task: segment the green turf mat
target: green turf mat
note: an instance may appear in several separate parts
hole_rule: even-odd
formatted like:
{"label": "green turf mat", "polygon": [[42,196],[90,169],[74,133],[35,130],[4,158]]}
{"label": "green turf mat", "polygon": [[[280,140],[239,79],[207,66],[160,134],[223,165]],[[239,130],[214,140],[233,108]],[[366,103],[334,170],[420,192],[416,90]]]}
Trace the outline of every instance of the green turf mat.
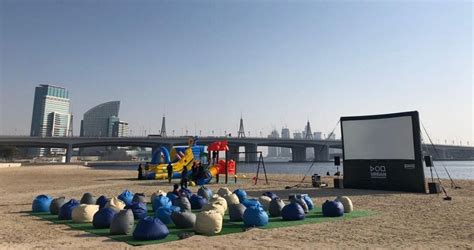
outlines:
{"label": "green turf mat", "polygon": [[[178,240],[178,234],[184,232],[193,232],[193,229],[178,229],[172,224],[167,225],[170,233],[164,240],[140,241],[134,240],[131,235],[112,235],[109,233],[109,229],[95,229],[92,225],[92,223],[75,223],[70,220],[58,220],[58,216],[47,213],[29,213],[32,215],[53,222],[51,223],[64,224],[74,229],[80,230],[100,236],[108,237],[115,240],[124,242],[134,246],[156,244]],[[301,225],[343,220],[369,216],[375,214],[374,212],[365,210],[357,210],[350,213],[347,213],[342,217],[333,218],[329,217],[323,217],[322,212],[320,207],[316,207],[307,214],[305,220],[295,221],[285,221],[280,217],[276,217],[274,218],[270,217],[268,226],[262,227],[262,229],[266,229],[286,227]],[[222,235],[242,232],[244,228],[243,222],[231,222],[227,214],[224,217],[222,232],[216,235]],[[151,206],[149,205],[149,216],[154,214],[151,210]]]}

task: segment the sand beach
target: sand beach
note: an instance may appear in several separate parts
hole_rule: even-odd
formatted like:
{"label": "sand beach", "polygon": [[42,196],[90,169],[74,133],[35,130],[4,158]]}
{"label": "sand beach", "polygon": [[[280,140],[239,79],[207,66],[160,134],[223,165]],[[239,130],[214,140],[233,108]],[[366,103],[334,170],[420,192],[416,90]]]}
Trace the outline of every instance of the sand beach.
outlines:
{"label": "sand beach", "polygon": [[[239,183],[226,185],[231,189],[244,188],[250,196],[258,196],[264,191],[271,191],[285,198],[291,193],[307,193],[312,197],[315,204],[319,206],[327,199],[333,199],[338,195],[346,195],[352,198],[355,208],[373,211],[377,214],[367,217],[340,221],[266,230],[254,229],[242,233],[213,237],[195,236],[182,240],[155,245],[142,246],[138,248],[164,248],[168,249],[197,248],[311,248],[470,248],[474,248],[474,181],[456,180],[461,189],[449,189],[449,181],[444,181],[452,201],[444,201],[442,195],[433,195],[383,191],[326,188],[318,189],[311,187],[311,178],[307,177],[302,188],[286,190],[285,186],[296,184],[303,176],[273,174],[269,176],[270,185],[265,185],[262,179],[257,185],[253,185],[250,173],[245,179],[240,179]],[[166,181],[135,181],[136,172],[127,170],[100,170],[78,165],[55,165],[53,166],[34,166],[0,169],[0,213],[2,217],[0,224],[0,249],[50,248],[75,248],[120,249],[135,248],[127,244],[81,231],[72,230],[68,226],[56,224],[28,215],[33,198],[40,194],[48,194],[54,197],[62,196],[79,199],[86,191],[98,196],[103,194],[110,197],[118,194],[126,189],[136,192],[143,192],[148,196],[160,189],[166,191],[172,189]],[[211,184],[209,188],[216,190],[225,184]],[[333,183],[329,178],[323,178],[328,183]],[[190,187],[195,192],[198,187]]]}

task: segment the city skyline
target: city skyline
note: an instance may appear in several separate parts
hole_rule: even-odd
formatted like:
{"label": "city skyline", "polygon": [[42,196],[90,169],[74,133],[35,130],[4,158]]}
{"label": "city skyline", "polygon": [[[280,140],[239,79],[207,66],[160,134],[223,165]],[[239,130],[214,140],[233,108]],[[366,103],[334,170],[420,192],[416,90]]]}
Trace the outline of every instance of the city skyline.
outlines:
{"label": "city skyline", "polygon": [[387,113],[418,109],[422,121],[436,142],[473,142],[472,35],[472,3],[323,3],[243,3],[239,2],[177,3],[123,2],[119,4],[101,3],[69,3],[21,1],[3,1],[1,10],[2,28],[0,134],[29,134],[35,86],[39,84],[57,84],[69,90],[74,121],[75,135],[79,135],[80,119],[87,109],[99,103],[115,100],[122,101],[121,119],[129,122],[133,135],[159,133],[162,115],[166,114],[168,135],[185,133],[209,135],[212,130],[217,134],[230,133],[237,136],[239,116],[244,115],[246,133],[250,131],[252,136],[266,136],[274,129],[285,127],[302,132],[307,119],[311,122],[313,131],[320,131],[327,135],[341,116]]}

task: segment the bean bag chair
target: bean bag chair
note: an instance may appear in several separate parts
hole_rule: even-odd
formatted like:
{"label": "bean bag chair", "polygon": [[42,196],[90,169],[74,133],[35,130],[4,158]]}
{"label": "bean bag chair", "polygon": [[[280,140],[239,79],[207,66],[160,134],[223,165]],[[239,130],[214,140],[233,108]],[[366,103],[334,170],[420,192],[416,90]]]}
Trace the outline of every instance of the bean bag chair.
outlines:
{"label": "bean bag chair", "polygon": [[204,205],[201,210],[203,211],[207,211],[214,210],[221,214],[223,218],[226,210],[225,209],[220,202],[215,202],[217,203],[209,203]]}
{"label": "bean bag chair", "polygon": [[110,225],[110,233],[113,235],[126,235],[131,233],[133,229],[134,223],[134,216],[132,211],[128,209],[126,210],[122,210],[115,214]]}
{"label": "bean bag chair", "polygon": [[281,215],[283,219],[284,220],[291,221],[298,220],[302,220],[305,218],[305,214],[304,210],[299,203],[293,202],[289,204],[283,207],[283,208],[281,211]]}
{"label": "bean bag chair", "polygon": [[181,210],[186,211],[191,211],[191,204],[189,200],[186,196],[183,196],[176,199],[173,201],[173,205],[181,208]]}
{"label": "bean bag chair", "polygon": [[332,201],[326,200],[326,201],[322,206],[322,210],[323,216],[328,217],[338,217],[343,216],[344,212],[344,207],[342,203],[338,201]]}
{"label": "bean bag chair", "polygon": [[80,205],[75,207],[72,211],[72,221],[78,223],[92,222],[94,214],[99,210],[99,206],[97,205],[80,204]]}
{"label": "bean bag chair", "polygon": [[145,196],[145,194],[143,193],[135,193],[133,199],[132,198],[132,203],[139,202],[146,204],[147,202]]}
{"label": "bean bag chair", "polygon": [[58,215],[58,219],[61,220],[71,220],[72,218],[72,212],[74,208],[80,204],[79,201],[75,200],[76,199],[71,199],[71,200],[64,204],[60,209]]}
{"label": "bean bag chair", "polygon": [[52,198],[50,196],[44,195],[39,195],[33,200],[32,205],[32,211],[35,212],[50,212],[50,206],[52,202]]}
{"label": "bean bag chair", "polygon": [[213,194],[212,190],[204,186],[201,186],[198,190],[197,195],[198,195],[206,199],[206,200],[210,200],[208,199],[212,198]]}
{"label": "bean bag chair", "polygon": [[270,203],[272,199],[268,196],[267,196],[264,195],[260,196],[258,201],[261,205],[264,210],[267,211],[268,211]]}
{"label": "bean bag chair", "polygon": [[201,196],[194,194],[191,197],[190,201],[191,205],[191,209],[201,209],[203,205],[207,204],[208,203],[207,199]]}
{"label": "bean bag chair", "polygon": [[244,225],[247,227],[261,227],[267,225],[269,220],[268,214],[265,212],[261,206],[251,206],[246,209],[243,216]]}
{"label": "bean bag chair", "polygon": [[258,200],[254,199],[243,199],[245,200],[241,200],[241,205],[242,203],[245,207],[250,208],[248,207],[260,206],[260,207],[262,206]]}
{"label": "bean bag chair", "polygon": [[158,217],[162,222],[166,224],[170,224],[173,222],[171,218],[171,215],[173,211],[181,211],[180,207],[172,206],[170,207],[162,207],[158,208],[155,212],[155,217]]}
{"label": "bean bag chair", "polygon": [[289,199],[291,203],[297,203],[302,207],[304,212],[307,213],[309,212],[308,207],[306,203],[301,197],[300,195],[298,199],[298,196],[296,195],[290,196],[290,199]]}
{"label": "bean bag chair", "polygon": [[99,197],[96,201],[96,205],[99,205],[99,209],[101,209],[105,207],[109,199],[105,196],[103,195]]}
{"label": "bean bag chair", "polygon": [[176,227],[181,229],[192,228],[194,227],[196,220],[196,215],[193,213],[189,211],[182,211],[184,212],[178,211],[173,211],[171,215],[171,218]]}
{"label": "bean bag chair", "polygon": [[240,201],[237,195],[236,195],[232,193],[231,194],[227,194],[229,195],[224,196],[224,198],[226,201],[228,206],[230,206],[232,204],[239,204],[240,202]]}
{"label": "bean bag chair", "polygon": [[166,195],[166,198],[167,196],[172,203],[175,199],[179,198],[179,196],[178,196],[172,192],[168,192]]}
{"label": "bean bag chair", "polygon": [[115,215],[117,214],[117,210],[116,210],[112,208],[103,208],[94,214],[92,222],[93,226],[98,229],[109,228]]}
{"label": "bean bag chair", "polygon": [[165,224],[158,218],[156,218],[148,216],[140,220],[137,225],[133,233],[133,237],[135,240],[139,240],[143,241],[148,240],[158,240],[163,239],[167,237],[169,233],[169,231]]}
{"label": "bean bag chair", "polygon": [[261,195],[266,196],[270,198],[271,199],[273,199],[279,197],[275,194],[271,192],[266,192]]}
{"label": "bean bag chair", "polygon": [[160,207],[171,207],[172,205],[172,204],[171,200],[166,196],[161,195],[156,197],[152,200],[152,207],[153,211],[157,211]]}
{"label": "bean bag chair", "polygon": [[336,199],[336,201],[338,201],[342,203],[344,208],[344,213],[349,213],[353,211],[353,206],[352,202],[350,198],[346,196],[338,196]]}
{"label": "bean bag chair", "polygon": [[209,201],[209,203],[217,203],[221,204],[224,208],[224,210],[227,210],[227,207],[228,205],[226,200],[218,195],[214,195]]}
{"label": "bean bag chair", "polygon": [[167,194],[167,193],[161,190],[158,190],[158,191],[152,194],[150,199],[150,203],[153,203],[153,199],[156,197],[160,196],[161,195],[166,196]]}
{"label": "bean bag chair", "polygon": [[91,193],[84,193],[80,201],[80,204],[82,204],[95,205],[96,204],[96,200]]}
{"label": "bean bag chair", "polygon": [[269,209],[269,213],[271,217],[277,217],[281,216],[281,211],[285,205],[285,203],[279,198],[275,198],[270,202]]}
{"label": "bean bag chair", "polygon": [[228,210],[229,208],[229,215],[230,221],[236,222],[237,221],[241,221],[243,220],[243,216],[246,209],[247,208],[243,205],[239,203],[237,204],[230,204]]}
{"label": "bean bag chair", "polygon": [[119,199],[125,203],[125,205],[130,205],[132,203],[134,195],[133,193],[127,190],[123,191],[118,197],[118,199]]}
{"label": "bean bag chair", "polygon": [[247,194],[245,190],[241,189],[236,189],[233,193],[237,195],[239,199],[240,203],[241,202],[247,198]]}
{"label": "bean bag chair", "polygon": [[60,209],[62,205],[64,205],[66,201],[65,202],[65,197],[61,197],[53,199],[50,205],[49,210],[51,214],[56,215],[58,214]]}
{"label": "bean bag chair", "polygon": [[297,198],[300,198],[306,203],[308,210],[312,210],[314,208],[314,204],[311,198],[312,197],[308,197],[310,196],[306,194],[300,194],[302,195],[298,195]]}
{"label": "bean bag chair", "polygon": [[147,215],[147,207],[145,203],[137,202],[135,202],[130,205],[128,205],[124,208],[127,209],[131,209],[135,219],[137,220],[145,218]]}
{"label": "bean bag chair", "polygon": [[185,196],[189,199],[191,197],[192,193],[192,191],[186,188],[181,188],[179,191],[179,193],[183,195],[184,196]]}
{"label": "bean bag chair", "polygon": [[227,195],[232,194],[232,193],[227,187],[223,187],[219,189],[217,193],[219,196],[224,197]]}
{"label": "bean bag chair", "polygon": [[112,197],[114,198],[109,199],[105,206],[106,207],[113,208],[119,211],[125,208],[126,204],[121,200],[116,197]]}
{"label": "bean bag chair", "polygon": [[222,228],[223,218],[222,214],[221,214],[215,210],[208,210],[210,211],[205,211],[199,212],[196,216],[196,222],[194,227],[194,231],[199,234],[208,235],[213,235],[221,232]]}

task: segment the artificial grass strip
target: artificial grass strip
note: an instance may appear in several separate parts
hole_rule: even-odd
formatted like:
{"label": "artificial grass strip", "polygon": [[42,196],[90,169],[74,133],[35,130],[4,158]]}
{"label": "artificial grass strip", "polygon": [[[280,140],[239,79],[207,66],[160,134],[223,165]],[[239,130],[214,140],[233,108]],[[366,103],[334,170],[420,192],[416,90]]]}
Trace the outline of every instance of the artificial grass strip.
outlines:
{"label": "artificial grass strip", "polygon": [[[108,237],[115,240],[124,242],[134,246],[156,244],[174,241],[179,239],[178,234],[185,232],[190,233],[194,231],[191,229],[178,229],[172,224],[167,225],[170,233],[165,239],[160,240],[142,241],[134,240],[132,235],[111,235],[109,229],[97,229],[92,226],[92,223],[75,223],[70,220],[59,220],[57,215],[52,215],[48,213],[29,213],[32,215],[57,224],[64,224],[76,230],[80,230],[100,236]],[[334,221],[351,219],[369,216],[374,214],[374,212],[366,210],[357,210],[350,213],[346,213],[343,217],[324,217],[320,207],[317,207],[309,212],[304,220],[294,221],[285,221],[280,217],[269,217],[269,224],[261,229],[268,229],[286,227]],[[231,222],[227,213],[224,217],[222,231],[218,235],[223,235],[243,232],[244,227],[243,222]],[[151,207],[149,204],[149,215],[153,216],[155,214],[151,211]]]}

